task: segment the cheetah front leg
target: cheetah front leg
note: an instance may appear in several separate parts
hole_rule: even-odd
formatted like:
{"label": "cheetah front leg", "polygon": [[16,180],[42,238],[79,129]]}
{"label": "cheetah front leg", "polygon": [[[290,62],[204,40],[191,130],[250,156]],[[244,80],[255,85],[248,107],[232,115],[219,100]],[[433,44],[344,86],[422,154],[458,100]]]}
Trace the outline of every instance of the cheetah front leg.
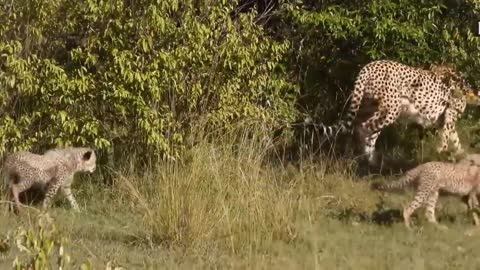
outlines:
{"label": "cheetah front leg", "polygon": [[478,216],[476,212],[475,211],[477,207],[478,209],[479,201],[478,203],[476,188],[474,191],[470,192],[468,200],[468,207],[469,211],[471,211],[475,226],[479,226],[480,225],[480,221]]}
{"label": "cheetah front leg", "polygon": [[456,114],[449,109],[445,110],[445,122],[440,132],[441,140],[440,144],[437,148],[437,152],[440,153],[447,151],[450,141],[452,144],[456,155],[461,155],[464,151],[460,143],[457,131],[455,125]]}
{"label": "cheetah front leg", "polygon": [[51,180],[48,186],[45,196],[45,198],[42,205],[43,209],[47,209],[48,206],[53,197],[57,194],[58,190],[63,182],[65,180],[62,178],[59,179],[55,178]]}
{"label": "cheetah front leg", "polygon": [[69,186],[65,187],[62,187],[61,190],[62,192],[69,202],[74,211],[79,212],[80,212],[80,210],[79,206],[74,197],[71,191],[71,187]]}
{"label": "cheetah front leg", "polygon": [[[479,220],[477,213],[475,211],[478,206],[479,203],[477,197],[477,193],[475,189],[474,191],[470,192],[469,195],[467,205],[468,205],[468,209],[469,213],[471,210],[474,221],[475,228],[476,227],[478,227],[480,223]],[[466,236],[472,236],[478,232],[478,229],[469,229],[471,230],[467,230],[465,233]]]}
{"label": "cheetah front leg", "polygon": [[456,130],[454,125],[453,128],[451,132],[450,141],[452,142],[454,150],[456,155],[460,155],[464,153],[464,151],[460,143],[460,142],[457,131]]}
{"label": "cheetah front leg", "polygon": [[438,224],[438,222],[435,216],[435,210],[439,195],[439,191],[436,191],[431,193],[428,197],[426,201],[426,209],[425,214],[428,221],[436,226],[440,229],[444,230],[449,228],[445,225]]}
{"label": "cheetah front leg", "polygon": [[440,144],[437,148],[437,152],[440,153],[445,152],[448,150],[449,142],[452,142],[454,150],[456,155],[461,155],[464,151],[460,143],[458,135],[453,124],[447,124],[441,131],[441,142]]}

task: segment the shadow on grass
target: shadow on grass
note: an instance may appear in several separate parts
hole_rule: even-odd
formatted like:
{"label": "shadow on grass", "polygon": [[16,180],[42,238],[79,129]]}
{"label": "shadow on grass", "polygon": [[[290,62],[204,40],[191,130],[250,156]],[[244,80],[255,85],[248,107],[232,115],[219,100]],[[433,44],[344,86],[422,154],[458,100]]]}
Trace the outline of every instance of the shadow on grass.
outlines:
{"label": "shadow on grass", "polygon": [[330,217],[346,223],[355,222],[374,224],[385,226],[390,226],[394,224],[394,223],[403,222],[403,218],[400,209],[383,209],[377,210],[370,214],[370,213],[363,212],[357,211],[353,208],[349,208],[342,211],[332,213],[328,216]]}
{"label": "shadow on grass", "polygon": [[275,145],[273,151],[269,152],[269,155],[265,162],[271,165],[281,165],[285,166],[288,164],[296,166],[300,166],[302,161],[309,160],[319,163],[323,158],[328,160],[325,164],[354,164],[352,173],[358,177],[362,177],[370,175],[375,175],[388,176],[396,174],[402,174],[411,169],[419,165],[421,161],[415,160],[410,160],[402,155],[399,157],[393,157],[387,154],[388,150],[376,149],[376,165],[370,165],[367,159],[364,155],[358,155],[359,151],[354,151],[355,143],[354,138],[347,138],[344,136],[333,141],[324,140],[322,141],[313,138],[300,140],[292,143],[288,143],[282,142]]}
{"label": "shadow on grass", "polygon": [[357,161],[358,165],[356,170],[354,172],[356,176],[361,177],[369,175],[375,174],[383,176],[387,176],[395,174],[402,174],[409,170],[414,168],[419,165],[419,161],[410,161],[403,159],[394,159],[385,155],[380,155],[378,165],[369,165],[367,160],[360,158]]}
{"label": "shadow on grass", "polygon": [[[362,223],[374,224],[384,226],[391,226],[396,223],[403,223],[402,209],[386,209],[382,207],[383,203],[377,203],[377,210],[371,213],[364,212],[356,210],[352,208],[332,212],[327,216],[345,223],[359,222]],[[464,213],[458,212],[460,213],[437,213],[437,219],[439,223],[456,223],[457,221],[464,222],[470,222],[469,216],[470,214],[466,212]],[[422,208],[422,211],[417,211],[412,214],[412,218],[418,219],[419,215],[423,215],[424,212]],[[468,200],[468,196],[463,196],[459,198],[465,205]],[[441,197],[451,196],[450,195],[441,193]]]}
{"label": "shadow on grass", "polygon": [[44,185],[38,184],[34,184],[31,188],[23,192],[19,195],[19,199],[22,204],[31,205],[38,205],[44,200],[46,191],[46,186]]}

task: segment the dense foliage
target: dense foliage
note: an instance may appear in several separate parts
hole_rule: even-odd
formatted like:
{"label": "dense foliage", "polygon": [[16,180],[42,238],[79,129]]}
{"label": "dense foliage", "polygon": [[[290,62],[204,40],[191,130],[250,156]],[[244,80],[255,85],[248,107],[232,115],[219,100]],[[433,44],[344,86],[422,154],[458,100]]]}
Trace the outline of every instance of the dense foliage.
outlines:
{"label": "dense foliage", "polygon": [[211,130],[231,129],[237,122],[265,123],[270,127],[279,126],[297,117],[298,113],[316,114],[329,120],[337,117],[347,97],[358,69],[372,59],[395,59],[409,64],[423,66],[442,62],[454,64],[476,87],[480,81],[480,39],[474,36],[476,22],[480,17],[480,6],[476,0],[452,1],[417,0],[321,1],[276,1],[268,11],[275,19],[263,26],[260,19],[264,14],[255,14],[255,9],[231,17],[236,4],[231,1],[190,0],[186,1],[131,0],[43,1],[20,0],[16,1],[0,1],[0,121],[0,153],[18,149],[41,149],[55,145],[89,144],[101,149],[119,148],[123,151],[134,151],[151,156],[176,157],[185,145],[185,137],[199,126]]}
{"label": "dense foliage", "polygon": [[199,121],[211,128],[228,128],[237,120],[248,119],[274,123],[276,119],[287,119],[294,113],[291,105],[295,97],[295,88],[288,83],[280,62],[288,48],[288,42],[277,42],[267,37],[255,23],[252,15],[245,14],[236,22],[229,20],[229,13],[234,6],[226,1],[211,4],[206,1],[88,1],[76,2],[59,0],[43,1],[2,1],[0,12],[0,36],[7,38],[0,40],[1,65],[0,78],[1,96],[0,151],[38,146],[70,144],[93,144],[100,149],[109,147],[114,143],[127,150],[170,157],[175,157],[183,145],[184,135]]}

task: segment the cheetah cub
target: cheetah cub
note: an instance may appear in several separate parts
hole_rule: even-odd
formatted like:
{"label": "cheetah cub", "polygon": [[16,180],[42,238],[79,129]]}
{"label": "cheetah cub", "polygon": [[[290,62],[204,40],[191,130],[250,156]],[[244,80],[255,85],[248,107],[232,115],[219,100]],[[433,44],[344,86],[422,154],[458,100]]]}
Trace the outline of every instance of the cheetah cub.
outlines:
{"label": "cheetah cub", "polygon": [[[441,162],[436,161],[424,163],[409,171],[397,181],[389,183],[383,183],[377,182],[372,184],[373,189],[389,191],[402,190],[408,186],[412,186],[416,187],[416,193],[413,200],[403,210],[403,216],[406,227],[410,229],[410,217],[418,207],[425,206],[426,210],[425,214],[428,221],[438,225],[435,215],[435,208],[439,196],[439,192],[442,191],[459,196],[463,196],[468,195],[468,209],[471,210],[479,205],[477,195],[480,191],[480,162],[480,157],[476,154],[468,155],[457,163]],[[473,211],[473,218],[476,226],[480,225],[480,221],[476,213]],[[445,226],[439,226],[445,228]]]}
{"label": "cheetah cub", "polygon": [[73,181],[73,177],[76,172],[93,172],[96,168],[96,154],[92,149],[80,147],[50,149],[42,155],[40,155],[25,151],[15,152],[6,157],[4,164],[4,173],[9,186],[9,196],[14,199],[15,209],[15,213],[19,213],[21,204],[19,200],[19,194],[36,184],[40,184],[46,188],[45,198],[43,202],[43,209],[47,208],[51,200],[60,189],[69,202],[72,208],[78,212],[80,209],[71,191],[71,185]]}

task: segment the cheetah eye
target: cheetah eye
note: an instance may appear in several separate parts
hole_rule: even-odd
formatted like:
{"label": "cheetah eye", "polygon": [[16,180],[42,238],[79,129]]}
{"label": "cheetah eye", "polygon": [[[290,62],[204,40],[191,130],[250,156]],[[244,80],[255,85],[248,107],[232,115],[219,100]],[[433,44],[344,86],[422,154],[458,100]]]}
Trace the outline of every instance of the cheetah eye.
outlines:
{"label": "cheetah eye", "polygon": [[82,159],[85,161],[89,160],[91,158],[92,152],[93,151],[86,151],[88,152],[84,153]]}

